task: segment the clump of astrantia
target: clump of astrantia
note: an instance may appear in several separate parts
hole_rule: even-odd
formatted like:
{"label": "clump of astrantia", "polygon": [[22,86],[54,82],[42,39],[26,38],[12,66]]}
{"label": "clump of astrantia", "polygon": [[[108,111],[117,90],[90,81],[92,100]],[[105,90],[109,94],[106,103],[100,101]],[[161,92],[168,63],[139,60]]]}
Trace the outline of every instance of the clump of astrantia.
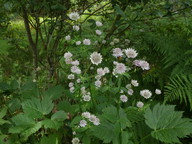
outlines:
{"label": "clump of astrantia", "polygon": [[102,59],[102,55],[101,54],[97,52],[93,52],[90,56],[90,59],[92,63],[93,64],[97,65],[101,63],[103,58]]}
{"label": "clump of astrantia", "polygon": [[[98,125],[100,125],[100,119],[94,115],[88,112],[83,112],[82,115],[82,117],[86,119],[90,122],[97,126]],[[85,125],[85,122],[84,123]]]}

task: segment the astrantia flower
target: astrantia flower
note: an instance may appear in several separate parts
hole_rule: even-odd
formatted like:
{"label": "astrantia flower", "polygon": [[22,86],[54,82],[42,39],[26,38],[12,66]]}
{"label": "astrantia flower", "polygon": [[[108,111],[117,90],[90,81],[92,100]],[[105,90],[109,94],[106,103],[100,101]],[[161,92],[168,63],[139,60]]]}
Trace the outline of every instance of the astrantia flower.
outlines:
{"label": "astrantia flower", "polygon": [[134,60],[133,63],[134,65],[140,67],[141,65],[141,60]]}
{"label": "astrantia flower", "polygon": [[161,90],[160,89],[156,89],[155,92],[158,96],[159,95],[161,94]]}
{"label": "astrantia flower", "polygon": [[83,111],[82,116],[89,119],[91,114],[88,112],[84,112]]}
{"label": "astrantia flower", "polygon": [[140,101],[138,101],[136,105],[138,108],[142,108],[144,105],[144,103]]}
{"label": "astrantia flower", "polygon": [[93,122],[94,125],[98,126],[100,123],[100,119],[98,118],[96,118]]}
{"label": "astrantia flower", "polygon": [[140,91],[140,95],[147,99],[149,99],[152,95],[151,91],[147,90],[147,89]]}
{"label": "astrantia flower", "polygon": [[85,127],[87,125],[87,121],[85,120],[81,120],[79,124],[80,127]]}
{"label": "astrantia flower", "polygon": [[97,30],[95,31],[97,35],[101,35],[103,33],[99,30]]}
{"label": "astrantia flower", "polygon": [[65,59],[65,63],[67,64],[71,64],[72,62],[72,58],[67,58],[69,59]]}
{"label": "astrantia flower", "polygon": [[71,81],[69,84],[69,87],[73,87],[74,85],[73,81],[72,83]]}
{"label": "astrantia flower", "polygon": [[119,57],[123,56],[122,50],[120,48],[117,48],[113,49],[113,56],[118,57]]}
{"label": "astrantia flower", "polygon": [[80,27],[76,25],[74,25],[73,28],[73,30],[78,31],[79,31]]}
{"label": "astrantia flower", "polygon": [[117,63],[115,69],[115,73],[120,74],[126,73],[124,72],[127,70],[125,65],[122,63]]}
{"label": "astrantia flower", "polygon": [[131,87],[131,84],[127,84],[126,87],[127,89],[131,89],[132,85]]}
{"label": "astrantia flower", "polygon": [[150,68],[149,63],[146,61],[140,61],[140,67],[144,70],[149,70]]}
{"label": "astrantia flower", "polygon": [[72,144],[79,144],[80,141],[79,138],[76,137],[72,139]]}
{"label": "astrantia flower", "polygon": [[69,76],[68,74],[68,79],[74,79],[75,78],[74,74],[70,74]]}
{"label": "astrantia flower", "polygon": [[98,81],[95,81],[95,85],[96,87],[100,87],[102,83],[100,80],[96,80]]}
{"label": "astrantia flower", "polygon": [[79,61],[77,60],[73,61],[72,60],[71,64],[74,65],[78,66],[79,65]]}
{"label": "astrantia flower", "polygon": [[128,93],[129,95],[133,95],[133,91],[134,93],[133,89],[128,89]]}
{"label": "astrantia flower", "polygon": [[90,45],[91,43],[92,42],[88,39],[84,39],[83,42],[84,45]]}
{"label": "astrantia flower", "polygon": [[113,46],[114,44],[114,42],[110,42],[110,45]]}
{"label": "astrantia flower", "polygon": [[96,21],[96,25],[99,27],[103,25],[100,21]]}
{"label": "astrantia flower", "polygon": [[114,43],[119,43],[119,39],[115,38],[113,40]]}
{"label": "astrantia flower", "polygon": [[94,115],[90,115],[89,121],[92,122],[96,121],[97,117]]}
{"label": "astrantia flower", "polygon": [[82,81],[79,79],[77,79],[76,82],[79,83]]}
{"label": "astrantia flower", "polygon": [[123,95],[122,96],[121,94],[120,99],[122,102],[127,102],[128,100],[127,96]]}
{"label": "astrantia flower", "polygon": [[70,35],[67,35],[65,38],[67,41],[71,39]]}
{"label": "astrantia flower", "polygon": [[106,42],[106,40],[102,40],[102,44],[105,44]]}
{"label": "astrantia flower", "polygon": [[138,84],[137,80],[131,80],[131,84],[136,87],[139,86],[139,82]]}
{"label": "astrantia flower", "polygon": [[100,68],[97,69],[97,74],[101,76],[105,75],[105,73],[104,69]]}
{"label": "astrantia flower", "polygon": [[64,53],[64,58],[67,59],[71,58],[72,56],[73,55],[69,52],[65,52],[67,53]]}
{"label": "astrantia flower", "polygon": [[105,73],[109,73],[110,72],[108,67],[106,67],[103,69]]}
{"label": "astrantia flower", "polygon": [[90,101],[91,99],[90,95],[84,95],[83,98],[84,101]]}
{"label": "astrantia flower", "polygon": [[74,87],[70,87],[70,89],[69,89],[71,93],[74,93],[75,88]]}
{"label": "astrantia flower", "polygon": [[125,53],[128,58],[134,58],[139,54],[136,52],[137,51],[131,48],[129,48],[125,50]]}
{"label": "astrantia flower", "polygon": [[80,17],[78,13],[77,12],[73,12],[69,14],[69,17],[70,19],[75,21],[79,19]]}
{"label": "astrantia flower", "polygon": [[97,65],[101,63],[102,62],[102,58],[101,54],[97,52],[93,52],[90,56],[90,59],[93,64]]}
{"label": "astrantia flower", "polygon": [[76,44],[76,45],[80,45],[81,43],[81,41],[77,41]]}

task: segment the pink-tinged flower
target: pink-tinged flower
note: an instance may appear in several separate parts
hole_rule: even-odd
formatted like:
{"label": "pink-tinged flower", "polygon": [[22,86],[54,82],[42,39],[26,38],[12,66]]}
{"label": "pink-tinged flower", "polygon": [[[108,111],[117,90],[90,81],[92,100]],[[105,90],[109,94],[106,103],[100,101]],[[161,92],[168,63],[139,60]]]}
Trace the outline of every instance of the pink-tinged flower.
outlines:
{"label": "pink-tinged flower", "polygon": [[97,65],[101,63],[102,62],[102,58],[101,54],[97,52],[93,52],[90,56],[90,59],[93,64]]}
{"label": "pink-tinged flower", "polygon": [[128,58],[134,58],[139,54],[136,52],[137,51],[131,48],[129,48],[125,50],[125,53]]}
{"label": "pink-tinged flower", "polygon": [[149,63],[146,61],[142,61],[141,60],[140,65],[143,70],[149,70],[150,68]]}
{"label": "pink-tinged flower", "polygon": [[84,45],[90,45],[91,43],[92,42],[88,39],[84,39],[83,42]]}
{"label": "pink-tinged flower", "polygon": [[72,20],[77,21],[80,17],[78,13],[77,12],[73,12],[69,14],[69,18]]}
{"label": "pink-tinged flower", "polygon": [[144,103],[140,101],[138,101],[136,105],[138,108],[142,108],[144,105]]}
{"label": "pink-tinged flower", "polygon": [[96,21],[96,25],[99,27],[103,26],[103,25],[100,21]]}
{"label": "pink-tinged flower", "polygon": [[123,95],[122,96],[121,94],[120,99],[122,102],[127,102],[128,100],[127,96]]}
{"label": "pink-tinged flower", "polygon": [[101,35],[103,33],[99,30],[97,30],[95,31],[97,35]]}
{"label": "pink-tinged flower", "polygon": [[151,91],[150,91],[146,89],[141,91],[140,90],[140,95],[144,97],[145,99],[149,99],[152,95]]}
{"label": "pink-tinged flower", "polygon": [[115,57],[119,57],[123,56],[123,53],[121,49],[120,48],[116,48],[114,49],[113,50],[113,56]]}
{"label": "pink-tinged flower", "polygon": [[161,94],[161,90],[160,89],[156,89],[155,92],[158,96],[159,95]]}
{"label": "pink-tinged flower", "polygon": [[118,74],[122,74],[126,72],[127,68],[126,67],[123,63],[117,63],[115,68],[114,73]]}
{"label": "pink-tinged flower", "polygon": [[79,126],[81,127],[85,127],[87,125],[87,121],[85,120],[81,120]]}

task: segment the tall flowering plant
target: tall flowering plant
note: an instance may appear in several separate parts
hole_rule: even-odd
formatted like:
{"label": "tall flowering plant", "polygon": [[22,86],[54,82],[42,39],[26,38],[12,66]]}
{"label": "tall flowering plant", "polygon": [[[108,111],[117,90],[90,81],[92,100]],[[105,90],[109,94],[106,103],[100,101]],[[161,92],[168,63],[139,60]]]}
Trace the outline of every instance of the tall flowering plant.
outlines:
{"label": "tall flowering plant", "polygon": [[[133,75],[136,71],[141,70],[146,71],[150,69],[150,64],[145,60],[140,57],[138,51],[134,48],[127,48],[131,42],[127,39],[126,40],[115,38],[112,41],[103,39],[104,31],[102,22],[96,20],[94,33],[89,37],[81,37],[82,40],[73,40],[73,37],[69,35],[65,37],[67,43],[77,46],[78,49],[85,48],[85,52],[79,53],[72,49],[73,52],[69,51],[65,52],[62,59],[65,63],[63,66],[68,84],[69,90],[76,103],[79,103],[79,109],[73,116],[72,126],[74,137],[72,140],[72,144],[78,144],[81,140],[85,143],[91,141],[91,137],[96,137],[107,142],[113,141],[113,138],[107,141],[105,137],[101,137],[96,134],[99,131],[105,126],[107,121],[115,125],[118,120],[120,125],[131,122],[125,117],[125,109],[129,107],[136,107],[138,110],[143,108],[148,99],[152,99],[152,94],[151,90],[144,88],[139,84],[139,80],[136,80]],[[69,15],[70,20],[76,21],[72,27],[73,31],[79,31],[83,32],[80,25],[77,24],[77,21],[80,17],[78,13],[74,12]],[[119,129],[125,130],[132,125],[130,124],[126,124]],[[109,113],[114,113],[115,114],[111,118],[117,120],[112,122],[109,118]],[[104,47],[100,49],[101,45],[109,47],[107,53]],[[157,89],[155,93],[157,94],[161,94],[161,90]],[[82,55],[86,55],[86,59],[81,59]],[[89,135],[88,139],[85,135],[89,131]],[[98,37],[99,40],[95,40],[94,36]],[[124,122],[120,122],[122,118]],[[122,43],[126,45],[121,45]]]}

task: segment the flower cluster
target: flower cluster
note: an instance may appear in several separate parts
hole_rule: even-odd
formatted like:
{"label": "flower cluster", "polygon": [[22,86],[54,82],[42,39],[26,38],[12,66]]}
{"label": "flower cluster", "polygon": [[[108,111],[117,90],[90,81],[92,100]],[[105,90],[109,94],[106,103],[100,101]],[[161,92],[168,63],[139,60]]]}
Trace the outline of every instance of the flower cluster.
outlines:
{"label": "flower cluster", "polygon": [[[100,125],[100,119],[94,115],[89,113],[90,112],[83,112],[82,115],[82,117],[86,119],[90,122],[97,126]],[[87,125],[87,121],[85,120],[81,120],[79,125],[81,126],[79,127],[85,127]]]}
{"label": "flower cluster", "polygon": [[86,102],[91,100],[91,96],[90,95],[91,93],[86,91],[85,87],[83,87],[81,88],[81,92],[83,100],[83,101],[87,101]]}
{"label": "flower cluster", "polygon": [[95,85],[97,88],[101,87],[102,84],[101,79],[104,75],[110,72],[108,67],[104,67],[106,68],[98,68],[97,71],[97,75],[95,76],[96,82],[95,80]]}

